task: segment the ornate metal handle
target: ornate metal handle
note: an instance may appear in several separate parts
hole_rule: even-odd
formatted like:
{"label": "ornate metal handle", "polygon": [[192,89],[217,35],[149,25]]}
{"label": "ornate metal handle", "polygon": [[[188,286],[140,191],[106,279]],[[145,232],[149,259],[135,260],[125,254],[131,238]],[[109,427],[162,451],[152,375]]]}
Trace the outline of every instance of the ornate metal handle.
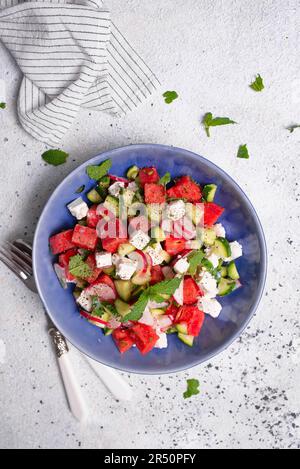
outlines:
{"label": "ornate metal handle", "polygon": [[66,341],[64,337],[57,329],[53,328],[49,329],[49,334],[52,338],[55,347],[55,351],[58,358],[59,358],[63,355],[69,352],[69,349]]}

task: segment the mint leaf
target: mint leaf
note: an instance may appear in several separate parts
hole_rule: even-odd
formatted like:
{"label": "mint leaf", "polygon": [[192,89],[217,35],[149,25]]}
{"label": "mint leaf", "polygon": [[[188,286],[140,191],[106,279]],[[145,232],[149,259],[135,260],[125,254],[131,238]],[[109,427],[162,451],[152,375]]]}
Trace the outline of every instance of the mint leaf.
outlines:
{"label": "mint leaf", "polygon": [[92,270],[84,261],[81,255],[76,255],[72,257],[71,257],[69,261],[69,270],[70,274],[76,277],[83,278],[89,278],[92,274]]}
{"label": "mint leaf", "polygon": [[58,166],[63,164],[66,163],[67,159],[69,156],[69,154],[61,150],[57,149],[50,149],[41,155],[43,160],[47,163],[54,166]]}
{"label": "mint leaf", "polygon": [[179,97],[177,92],[175,91],[168,91],[164,93],[163,96],[165,98],[165,102],[166,104],[170,104]]}
{"label": "mint leaf", "polygon": [[250,158],[248,150],[247,145],[241,145],[239,148],[237,156],[239,158],[248,159]]}
{"label": "mint leaf", "polygon": [[6,107],[6,103],[2,102],[0,102],[0,109],[5,109]]}
{"label": "mint leaf", "polygon": [[149,297],[146,290],[139,298],[132,308],[130,313],[129,313],[123,318],[123,322],[132,321],[137,321],[142,317],[145,310],[147,306],[149,299]]}
{"label": "mint leaf", "polygon": [[92,297],[92,308],[93,306],[92,314],[93,316],[101,318],[104,314],[110,314],[113,316],[119,316],[115,306],[111,304],[105,302],[101,302],[98,297]]}
{"label": "mint leaf", "polygon": [[251,89],[257,92],[260,92],[265,88],[264,85],[262,77],[258,74],[254,82],[249,85]]}
{"label": "mint leaf", "polygon": [[290,133],[293,133],[295,129],[296,130],[298,128],[300,128],[300,125],[298,124],[294,124],[296,125],[292,125],[286,129],[290,131]]}
{"label": "mint leaf", "polygon": [[200,384],[198,380],[196,379],[188,379],[187,382],[187,392],[186,390],[183,394],[184,399],[187,399],[192,397],[192,396],[200,394],[200,392],[199,388]]}
{"label": "mint leaf", "polygon": [[165,186],[170,183],[171,179],[171,176],[169,172],[168,172],[160,179],[159,183],[160,185],[164,185]]}
{"label": "mint leaf", "polygon": [[210,137],[210,127],[223,126],[223,125],[236,124],[236,122],[226,117],[216,117],[214,118],[211,112],[207,113],[206,113],[203,119],[202,123],[204,126],[207,136]]}
{"label": "mint leaf", "polygon": [[204,257],[204,253],[203,252],[199,250],[200,251],[196,251],[189,256],[188,259],[190,266],[188,271],[190,274],[191,275],[195,275],[196,273],[197,268],[201,263]]}
{"label": "mint leaf", "polygon": [[85,189],[85,185],[83,185],[79,187],[75,192],[77,194],[81,194]]}
{"label": "mint leaf", "polygon": [[86,168],[87,175],[92,179],[99,181],[102,177],[106,176],[112,165],[112,164],[111,160],[106,160],[99,165],[100,166],[95,166],[91,165]]}
{"label": "mint leaf", "polygon": [[150,299],[154,299],[152,298],[155,297],[155,300],[162,295],[172,296],[179,287],[181,283],[182,279],[178,277],[175,277],[175,278],[161,282],[151,287],[149,287],[148,292]]}

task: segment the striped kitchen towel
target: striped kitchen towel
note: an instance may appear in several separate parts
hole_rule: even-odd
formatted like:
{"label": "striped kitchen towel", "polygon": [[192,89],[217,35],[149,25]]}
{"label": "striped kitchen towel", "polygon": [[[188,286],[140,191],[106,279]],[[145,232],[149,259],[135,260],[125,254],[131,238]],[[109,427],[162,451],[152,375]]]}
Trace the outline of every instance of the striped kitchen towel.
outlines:
{"label": "striped kitchen towel", "polygon": [[53,147],[57,146],[74,121],[81,107],[109,113],[116,116],[123,115],[134,109],[158,87],[159,81],[140,55],[136,52],[111,20],[110,13],[103,4],[102,0],[27,0],[0,0],[0,38],[12,54],[24,75],[20,89],[18,101],[18,115],[23,128],[35,138]]}

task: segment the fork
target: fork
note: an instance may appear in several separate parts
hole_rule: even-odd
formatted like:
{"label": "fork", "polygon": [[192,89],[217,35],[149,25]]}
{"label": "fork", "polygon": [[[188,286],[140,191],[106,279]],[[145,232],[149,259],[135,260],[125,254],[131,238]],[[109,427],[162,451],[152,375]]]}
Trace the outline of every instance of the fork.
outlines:
{"label": "fork", "polygon": [[[48,323],[48,330],[54,344],[62,377],[66,391],[71,411],[78,420],[84,420],[87,415],[87,408],[76,380],[69,357],[70,352],[66,340],[63,336],[57,329],[51,320],[47,312],[45,310]],[[33,274],[32,263],[32,246],[21,239],[17,239],[11,243],[6,243],[6,247],[0,247],[0,259],[33,293],[38,293]],[[83,356],[90,366],[117,400],[130,400],[132,397],[132,390],[126,381],[115,371],[99,363],[83,354]]]}

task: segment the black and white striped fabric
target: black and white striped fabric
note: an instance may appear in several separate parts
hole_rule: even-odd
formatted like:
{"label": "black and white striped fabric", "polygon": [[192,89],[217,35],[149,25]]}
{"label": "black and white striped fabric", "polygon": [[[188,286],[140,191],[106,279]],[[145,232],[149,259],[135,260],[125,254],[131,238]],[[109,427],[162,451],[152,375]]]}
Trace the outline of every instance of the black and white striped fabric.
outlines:
{"label": "black and white striped fabric", "polygon": [[64,135],[71,126],[81,107],[109,113],[120,116],[134,109],[158,87],[159,81],[144,61],[131,46],[111,20],[109,11],[104,7],[102,0],[29,0],[0,0],[0,38],[16,60],[24,75],[18,98],[18,115],[23,128],[35,138],[54,147],[58,145]]}

